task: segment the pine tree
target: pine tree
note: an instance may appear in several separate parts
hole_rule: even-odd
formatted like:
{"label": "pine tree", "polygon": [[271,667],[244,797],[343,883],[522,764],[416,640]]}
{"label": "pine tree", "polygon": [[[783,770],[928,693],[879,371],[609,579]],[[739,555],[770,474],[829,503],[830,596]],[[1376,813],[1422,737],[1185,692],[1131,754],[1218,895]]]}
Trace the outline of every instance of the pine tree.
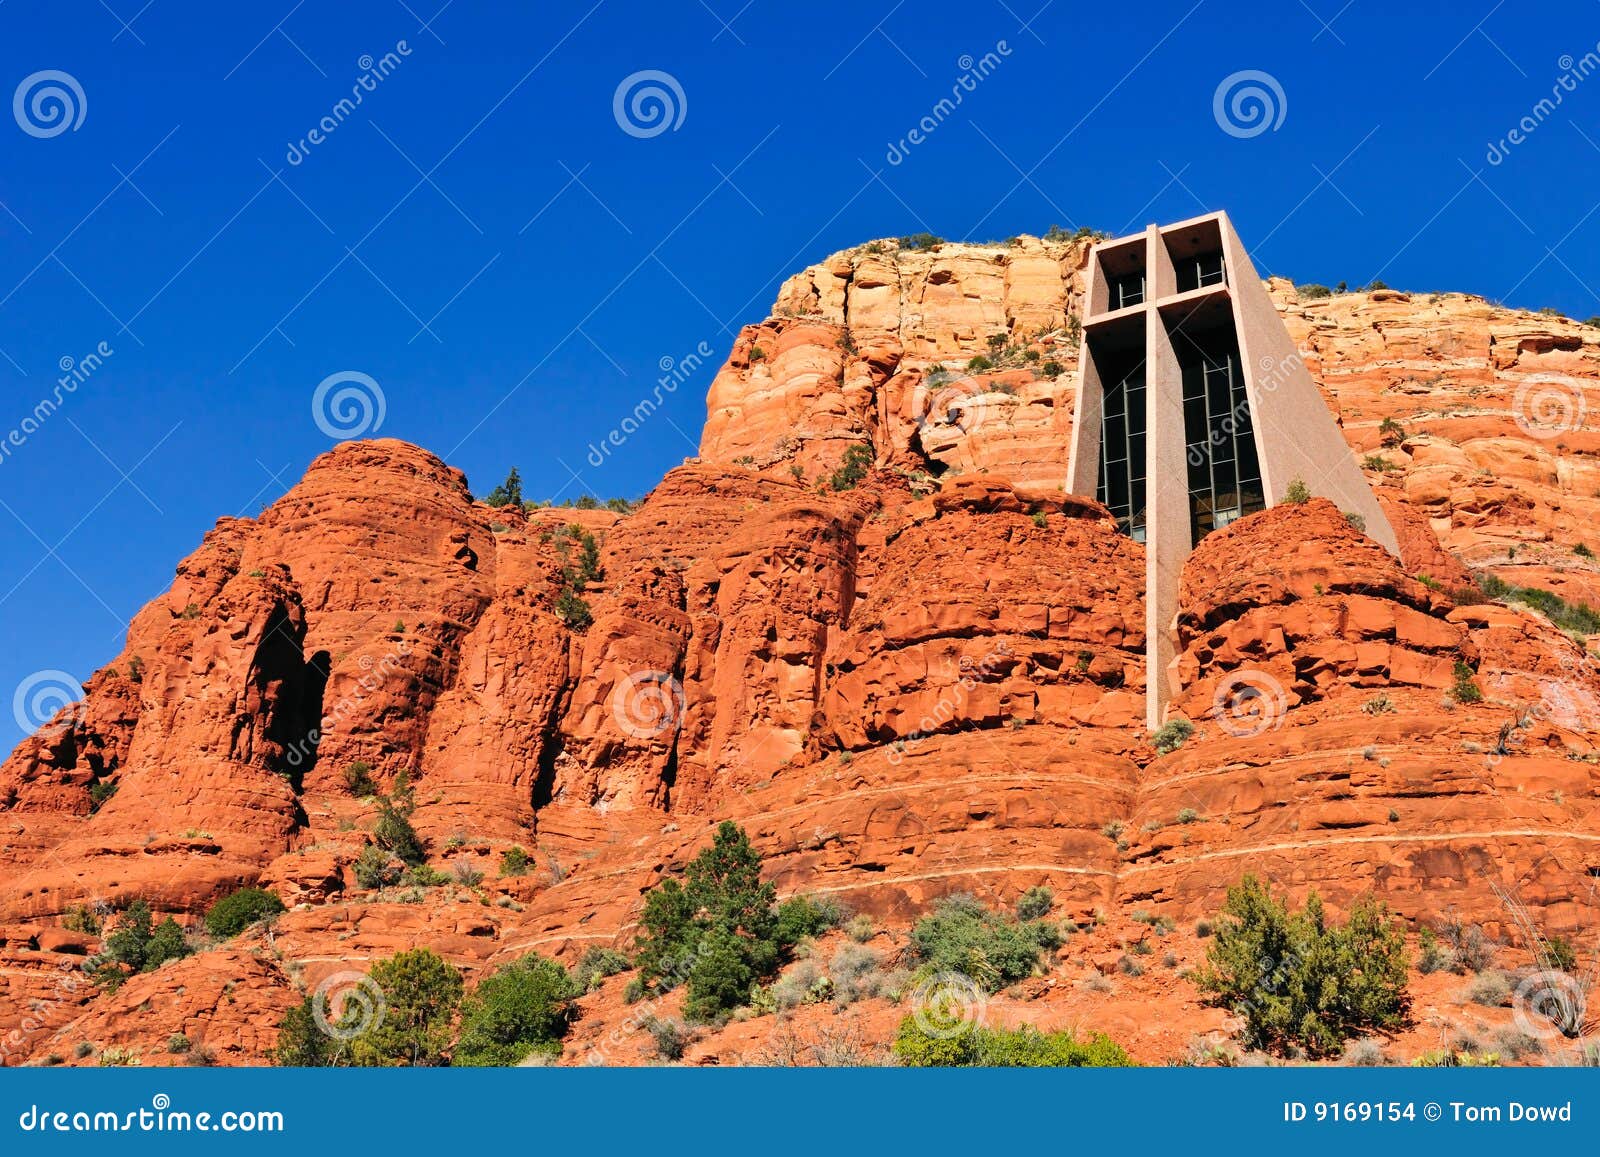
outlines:
{"label": "pine tree", "polygon": [[521,477],[517,468],[512,467],[505,481],[494,489],[485,500],[490,507],[498,508],[510,505],[522,506],[524,502]]}
{"label": "pine tree", "polygon": [[401,952],[374,965],[369,975],[383,993],[385,1009],[374,1025],[352,1042],[354,1063],[364,1066],[434,1066],[444,1063],[444,1054],[449,1045],[451,1023],[462,996],[463,983],[460,971],[426,948]]}

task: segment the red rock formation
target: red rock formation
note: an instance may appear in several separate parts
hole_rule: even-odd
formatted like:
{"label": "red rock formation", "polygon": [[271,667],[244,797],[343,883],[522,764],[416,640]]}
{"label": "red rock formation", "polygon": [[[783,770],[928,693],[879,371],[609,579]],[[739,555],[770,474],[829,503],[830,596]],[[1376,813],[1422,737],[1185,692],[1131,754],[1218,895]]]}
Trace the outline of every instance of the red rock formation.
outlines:
{"label": "red rock formation", "polygon": [[[784,284],[776,317],[745,330],[711,388],[702,457],[670,472],[635,512],[490,509],[438,458],[393,440],[339,445],[258,520],[223,519],[130,629],[127,645],[72,706],[0,765],[0,1020],[10,1062],[121,1044],[160,1064],[166,1037],[181,1032],[230,1064],[262,1061],[283,1011],[326,977],[421,943],[476,974],[533,949],[571,960],[592,944],[630,944],[643,892],[691,857],[725,816],[750,830],[782,892],[829,893],[878,918],[890,943],[939,895],[963,890],[1004,905],[1035,884],[1055,890],[1059,914],[1089,926],[1028,992],[996,1002],[1003,1015],[1109,1028],[1158,1061],[1223,1024],[1175,974],[1103,983],[1148,910],[1188,923],[1248,869],[1340,904],[1373,888],[1413,920],[1451,910],[1514,938],[1497,887],[1529,904],[1550,932],[1571,932],[1596,917],[1599,671],[1594,656],[1535,612],[1470,595],[1473,570],[1593,601],[1595,563],[1574,548],[1600,512],[1599,446],[1581,420],[1545,438],[1561,407],[1599,406],[1600,333],[1456,295],[1353,294],[1300,301],[1286,282],[1272,287],[1359,456],[1369,457],[1404,553],[1395,561],[1321,499],[1253,515],[1203,540],[1183,573],[1174,709],[1198,726],[1183,746],[1159,757],[1143,729],[1144,557],[1094,502],[1063,494],[1082,242],[1021,241],[903,253],[881,243],[834,256]],[[293,907],[273,927],[130,980],[114,996],[77,981],[95,938],[62,928],[74,905],[145,898],[190,926],[217,895],[248,881],[271,887]],[[490,873],[473,887],[366,892],[352,874],[377,812],[345,778],[359,761],[384,790],[405,772],[434,867]],[[572,1057],[639,1060],[638,1025],[610,989],[589,999]],[[749,1060],[772,1035],[752,1021],[699,1044],[699,1056]],[[496,878],[497,859],[516,844],[536,859],[530,875]],[[872,449],[858,482],[837,473],[851,444]],[[881,1040],[898,1015],[887,1003],[863,1013]],[[1205,949],[1185,932],[1172,954],[1191,965]],[[593,623],[573,622],[571,595],[584,599]],[[1484,698],[1461,693],[1462,663]]]}

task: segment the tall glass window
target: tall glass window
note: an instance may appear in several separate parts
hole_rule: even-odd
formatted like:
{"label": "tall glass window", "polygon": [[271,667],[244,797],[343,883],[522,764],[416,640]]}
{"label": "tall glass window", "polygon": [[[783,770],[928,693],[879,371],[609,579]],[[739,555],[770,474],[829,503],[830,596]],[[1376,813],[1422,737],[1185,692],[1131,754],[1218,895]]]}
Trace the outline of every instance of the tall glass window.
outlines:
{"label": "tall glass window", "polygon": [[1266,508],[1250,409],[1240,368],[1237,345],[1230,333],[1215,332],[1205,335],[1174,334],[1182,375],[1186,450],[1192,540],[1197,543],[1203,536],[1246,514]]}
{"label": "tall glass window", "polygon": [[1104,391],[1102,420],[1100,466],[1097,496],[1113,513],[1121,530],[1138,542],[1145,541],[1146,491],[1145,448],[1146,433],[1145,370],[1143,362],[1126,360],[1120,367],[1106,367],[1118,371]]}

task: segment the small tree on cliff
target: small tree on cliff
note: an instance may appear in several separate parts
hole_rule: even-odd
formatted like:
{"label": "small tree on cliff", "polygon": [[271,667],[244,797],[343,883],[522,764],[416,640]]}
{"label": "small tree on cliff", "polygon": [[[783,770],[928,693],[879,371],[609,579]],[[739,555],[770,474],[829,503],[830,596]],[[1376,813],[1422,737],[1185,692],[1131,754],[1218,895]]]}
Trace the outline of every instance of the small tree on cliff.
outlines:
{"label": "small tree on cliff", "polygon": [[463,983],[460,971],[430,950],[424,948],[401,952],[374,965],[369,975],[383,994],[383,1009],[370,1028],[352,1041],[353,1063],[363,1066],[434,1066],[444,1063],[443,1055],[450,1043],[452,1019],[462,999]]}
{"label": "small tree on cliff", "polygon": [[1313,891],[1300,912],[1293,913],[1252,875],[1229,891],[1224,921],[1208,950],[1206,966],[1196,978],[1199,987],[1214,994],[1217,1002],[1245,1018],[1245,1041],[1252,1047],[1279,1049],[1296,1043],[1314,1057],[1335,1054],[1345,1041],[1363,1031],[1396,1027],[1403,1019],[1407,1002],[1405,987],[1409,961],[1403,932],[1382,904],[1369,895],[1356,901],[1343,927],[1328,922],[1320,897]]}
{"label": "small tree on cliff", "polygon": [[409,821],[415,809],[414,799],[408,776],[403,772],[397,777],[392,791],[387,795],[379,797],[379,817],[374,829],[374,838],[379,848],[391,853],[409,865],[420,864],[425,858],[425,849],[421,839]]}
{"label": "small tree on cliff", "polygon": [[648,894],[640,925],[645,929],[638,942],[638,964],[643,977],[662,991],[687,980],[686,1013],[698,1019],[709,1019],[748,1001],[751,984],[775,972],[783,947],[779,931],[774,886],[760,880],[761,859],[740,826],[726,820],[719,826],[711,846],[701,851],[686,869],[684,886],[670,879]]}
{"label": "small tree on cliff", "polygon": [[498,508],[510,505],[522,506],[524,501],[522,487],[522,480],[519,472],[514,466],[503,483],[494,488],[485,500],[488,506]]}
{"label": "small tree on cliff", "polygon": [[152,972],[167,960],[180,959],[192,953],[181,928],[170,915],[159,924],[154,924],[151,909],[144,900],[135,900],[126,910],[114,930],[105,939],[104,950],[97,961],[96,977],[113,988],[120,984],[125,975],[119,965],[137,972]]}

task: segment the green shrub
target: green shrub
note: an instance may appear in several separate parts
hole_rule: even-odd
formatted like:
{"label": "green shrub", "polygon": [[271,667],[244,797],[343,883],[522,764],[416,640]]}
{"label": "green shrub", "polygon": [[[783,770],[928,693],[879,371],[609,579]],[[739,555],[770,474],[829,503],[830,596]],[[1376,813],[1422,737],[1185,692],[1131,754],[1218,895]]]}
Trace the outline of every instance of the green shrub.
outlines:
{"label": "green shrub", "polygon": [[576,587],[598,580],[602,574],[598,540],[593,534],[575,525],[568,528],[573,534],[579,545],[579,560],[575,575],[569,575],[569,585]]}
{"label": "green shrub", "polygon": [[593,615],[588,603],[572,588],[568,587],[558,596],[554,608],[554,614],[569,628],[580,631],[587,629],[593,623]]}
{"label": "green shrub", "polygon": [[218,939],[229,939],[258,921],[282,913],[285,909],[283,902],[272,892],[256,887],[245,887],[237,890],[217,902],[205,913],[205,923],[212,936]]}
{"label": "green shrub", "polygon": [[1057,377],[1066,371],[1063,365],[1057,361],[1050,359],[1043,362],[1039,368],[1041,375],[1045,377]]}
{"label": "green shrub", "polygon": [[814,937],[840,925],[848,915],[836,901],[827,898],[815,899],[804,896],[796,896],[779,904],[777,911],[778,940],[786,946],[791,946],[808,937]]}
{"label": "green shrub", "polygon": [[178,1055],[189,1053],[192,1048],[192,1043],[187,1036],[180,1034],[172,1034],[167,1040],[167,1050],[169,1054]]}
{"label": "green shrub", "polygon": [[592,947],[584,955],[574,972],[574,981],[582,992],[591,991],[598,987],[601,980],[628,970],[633,966],[631,961],[623,952],[603,947]]}
{"label": "green shrub", "polygon": [[1392,417],[1385,417],[1380,423],[1378,429],[1384,445],[1392,447],[1400,445],[1405,439],[1406,432],[1402,424]]}
{"label": "green shrub", "polygon": [[1303,300],[1309,300],[1330,297],[1333,291],[1327,286],[1315,283],[1308,283],[1296,287],[1297,295]]}
{"label": "green shrub", "polygon": [[365,761],[353,761],[345,770],[344,775],[345,785],[352,795],[359,797],[376,795],[377,787],[371,776],[371,767]]}
{"label": "green shrub", "polygon": [[1029,921],[1041,919],[1051,911],[1054,903],[1053,890],[1043,886],[1034,886],[1026,890],[1018,900],[1015,909],[1018,920]]}
{"label": "green shrub", "polygon": [[966,363],[967,372],[976,373],[986,372],[994,368],[993,362],[986,355],[976,355]]}
{"label": "green shrub", "polygon": [[379,816],[373,835],[378,847],[398,858],[407,865],[417,865],[425,859],[425,846],[410,822],[415,806],[407,775],[402,771],[389,795],[379,797]]}
{"label": "green shrub", "polygon": [[574,1016],[573,1001],[582,990],[562,965],[536,954],[531,954],[486,976],[462,1004],[460,1037],[451,1059],[454,1065],[475,1067],[516,1065],[534,1053],[556,1056],[561,1052],[560,1038],[564,1036]]}
{"label": "green shrub", "polygon": [[1348,1039],[1366,1030],[1393,1028],[1402,1022],[1407,1003],[1405,985],[1408,962],[1404,934],[1383,905],[1368,896],[1356,901],[1344,926],[1328,924],[1320,898],[1313,890],[1300,913],[1292,913],[1253,876],[1246,876],[1239,886],[1229,890],[1224,921],[1208,948],[1206,967],[1195,977],[1198,986],[1245,1020],[1245,1041],[1250,1047],[1281,1050],[1296,1044],[1314,1057],[1336,1054]]}
{"label": "green shrub", "polygon": [[365,846],[353,864],[353,871],[358,885],[364,889],[377,889],[398,883],[403,870],[389,853],[373,845]]}
{"label": "green shrub", "polygon": [[1466,662],[1458,660],[1453,667],[1453,683],[1450,694],[1458,703],[1467,704],[1482,702],[1483,697],[1482,691],[1475,682],[1473,669]]}
{"label": "green shrub", "polygon": [[1587,634],[1600,633],[1600,612],[1583,602],[1574,604],[1547,590],[1509,584],[1488,573],[1477,575],[1477,585],[1488,598],[1525,604],[1544,616],[1560,629],[1573,634]]}
{"label": "green shrub", "polygon": [[1035,511],[1031,516],[1031,520],[1036,527],[1043,529],[1048,528],[1048,518],[1044,511]]}
{"label": "green shrub", "polygon": [[1282,502],[1286,504],[1303,504],[1310,500],[1311,494],[1303,480],[1297,477],[1292,479],[1285,491]]}
{"label": "green shrub", "polygon": [[369,975],[384,995],[384,1013],[363,1033],[351,1042],[352,1060],[358,1065],[373,1067],[410,1066],[440,1066],[450,1043],[450,1026],[462,998],[463,982],[460,971],[426,947],[402,952],[374,964]]}
{"label": "green shrub", "polygon": [[1086,1042],[1079,1042],[1071,1032],[1043,1032],[1030,1026],[1012,1030],[970,1027],[954,1036],[932,1034],[922,1027],[915,1015],[902,1019],[892,1050],[897,1063],[910,1067],[1127,1067],[1135,1064],[1126,1051],[1104,1034],[1095,1034]]}
{"label": "green shrub", "polygon": [[279,1025],[279,1033],[273,1053],[274,1063],[281,1067],[326,1067],[348,1063],[348,1043],[325,1032],[317,1022],[314,1009],[314,998],[308,996],[286,1014]]}
{"label": "green shrub", "polygon": [[[135,900],[124,912],[115,929],[105,939],[103,952],[97,960],[99,964],[123,965],[135,972],[151,972],[169,960],[180,959],[189,955],[191,951],[180,926],[169,916],[158,925],[154,924],[150,907],[144,900]],[[120,976],[119,969],[116,976],[104,975],[114,985]]]}
{"label": "green shrub", "polygon": [[867,475],[872,463],[873,453],[871,447],[862,443],[856,443],[846,448],[841,466],[830,475],[828,483],[831,489],[836,492],[851,489],[861,482]]}
{"label": "green shrub", "polygon": [[658,1054],[662,1059],[673,1061],[681,1059],[688,1045],[693,1039],[693,1033],[680,1021],[652,1017],[645,1025],[655,1043]]}
{"label": "green shrub", "polygon": [[434,868],[425,862],[406,869],[400,879],[401,883],[416,887],[438,887],[449,883],[452,877]]}
{"label": "green shrub", "polygon": [[1151,734],[1151,741],[1160,755],[1165,755],[1177,750],[1193,735],[1195,728],[1191,722],[1182,718],[1172,718]]}
{"label": "green shrub", "polygon": [[517,877],[525,874],[533,867],[533,860],[521,846],[513,846],[502,854],[499,865],[499,873],[501,877]]}
{"label": "green shrub", "polygon": [[944,243],[944,239],[928,232],[922,232],[898,238],[898,245],[901,250],[924,251],[933,249]]}
{"label": "green shrub", "polygon": [[99,934],[102,929],[102,917],[95,905],[81,903],[70,907],[63,917],[62,924],[64,929],[93,936]]}
{"label": "green shrub", "polygon": [[1568,972],[1575,972],[1577,968],[1577,960],[1576,953],[1569,939],[1563,936],[1557,935],[1549,937],[1544,944],[1541,959],[1548,967]]}
{"label": "green shrub", "polygon": [[961,972],[991,993],[1032,974],[1039,962],[1040,952],[1052,939],[1059,945],[1059,930],[1038,921],[1021,922],[987,908],[970,896],[957,894],[939,901],[932,913],[918,921],[910,934],[911,957],[930,972]]}

